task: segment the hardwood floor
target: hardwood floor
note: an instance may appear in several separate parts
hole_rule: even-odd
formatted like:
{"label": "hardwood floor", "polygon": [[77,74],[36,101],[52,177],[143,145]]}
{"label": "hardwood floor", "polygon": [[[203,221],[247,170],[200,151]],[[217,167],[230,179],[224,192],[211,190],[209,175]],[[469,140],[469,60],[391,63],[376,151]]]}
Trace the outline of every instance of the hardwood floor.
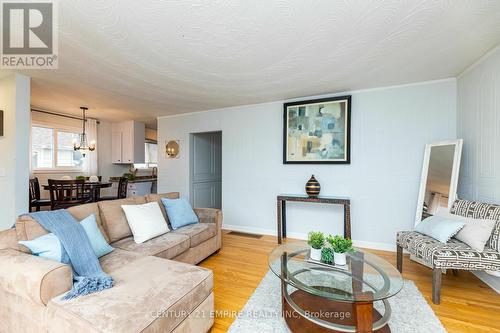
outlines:
{"label": "hardwood floor", "polygon": [[[206,259],[200,266],[213,269],[215,284],[215,305],[217,312],[216,321],[210,333],[226,332],[235,318],[236,313],[242,309],[268,270],[267,261],[267,255],[277,245],[275,236],[263,236],[259,239],[231,234],[224,230],[223,239],[223,246],[220,252]],[[405,255],[403,263],[403,278],[414,281],[420,291],[424,296],[448,332],[500,333],[500,296],[471,273],[460,271],[456,277],[450,273],[443,277],[442,285],[441,304],[436,306],[430,301],[432,270],[413,262]],[[396,266],[396,253],[391,252],[368,250],[382,257]]]}

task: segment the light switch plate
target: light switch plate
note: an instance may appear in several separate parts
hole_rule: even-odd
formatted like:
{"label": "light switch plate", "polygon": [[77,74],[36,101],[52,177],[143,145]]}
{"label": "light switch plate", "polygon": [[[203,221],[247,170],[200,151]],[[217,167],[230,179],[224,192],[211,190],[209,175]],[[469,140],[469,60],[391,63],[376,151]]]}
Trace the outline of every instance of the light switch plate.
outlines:
{"label": "light switch plate", "polygon": [[0,177],[5,177],[6,175],[5,168],[1,167],[0,168]]}

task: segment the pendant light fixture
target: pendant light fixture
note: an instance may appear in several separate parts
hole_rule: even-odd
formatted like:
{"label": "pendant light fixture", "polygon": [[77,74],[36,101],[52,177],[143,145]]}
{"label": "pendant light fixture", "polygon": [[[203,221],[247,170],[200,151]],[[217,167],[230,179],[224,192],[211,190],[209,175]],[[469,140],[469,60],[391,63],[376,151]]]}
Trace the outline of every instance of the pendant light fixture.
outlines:
{"label": "pendant light fixture", "polygon": [[86,153],[93,151],[97,148],[96,147],[95,141],[91,141],[89,145],[87,141],[86,130],[86,112],[89,108],[83,106],[79,108],[82,110],[83,116],[83,128],[82,132],[79,136],[79,142],[74,142],[74,150],[76,151],[80,151],[83,157],[85,157]]}

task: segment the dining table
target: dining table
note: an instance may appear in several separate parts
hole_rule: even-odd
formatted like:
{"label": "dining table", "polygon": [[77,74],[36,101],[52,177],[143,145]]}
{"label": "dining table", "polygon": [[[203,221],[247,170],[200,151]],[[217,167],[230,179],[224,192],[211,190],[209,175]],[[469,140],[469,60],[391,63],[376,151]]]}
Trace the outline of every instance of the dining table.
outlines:
{"label": "dining table", "polygon": [[[95,202],[99,201],[100,197],[100,190],[104,188],[108,188],[112,186],[112,182],[94,182],[86,181],[84,185],[85,188],[90,190],[92,194],[92,198],[91,202]],[[48,191],[50,190],[50,186],[48,184],[44,184],[45,185],[42,185],[43,189]]]}

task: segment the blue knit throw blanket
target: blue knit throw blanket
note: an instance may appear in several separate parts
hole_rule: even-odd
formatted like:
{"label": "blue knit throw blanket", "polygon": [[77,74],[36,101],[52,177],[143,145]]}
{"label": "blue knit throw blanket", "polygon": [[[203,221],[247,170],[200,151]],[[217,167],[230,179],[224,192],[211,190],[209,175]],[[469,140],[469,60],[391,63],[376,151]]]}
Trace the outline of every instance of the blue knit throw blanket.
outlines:
{"label": "blue knit throw blanket", "polygon": [[62,262],[72,266],[74,282],[72,289],[62,299],[66,300],[96,292],[110,288],[114,285],[113,279],[103,271],[90,243],[89,239],[80,223],[68,212],[64,210],[46,211],[35,212],[30,214],[38,223],[58,237],[61,244],[62,257]]}

